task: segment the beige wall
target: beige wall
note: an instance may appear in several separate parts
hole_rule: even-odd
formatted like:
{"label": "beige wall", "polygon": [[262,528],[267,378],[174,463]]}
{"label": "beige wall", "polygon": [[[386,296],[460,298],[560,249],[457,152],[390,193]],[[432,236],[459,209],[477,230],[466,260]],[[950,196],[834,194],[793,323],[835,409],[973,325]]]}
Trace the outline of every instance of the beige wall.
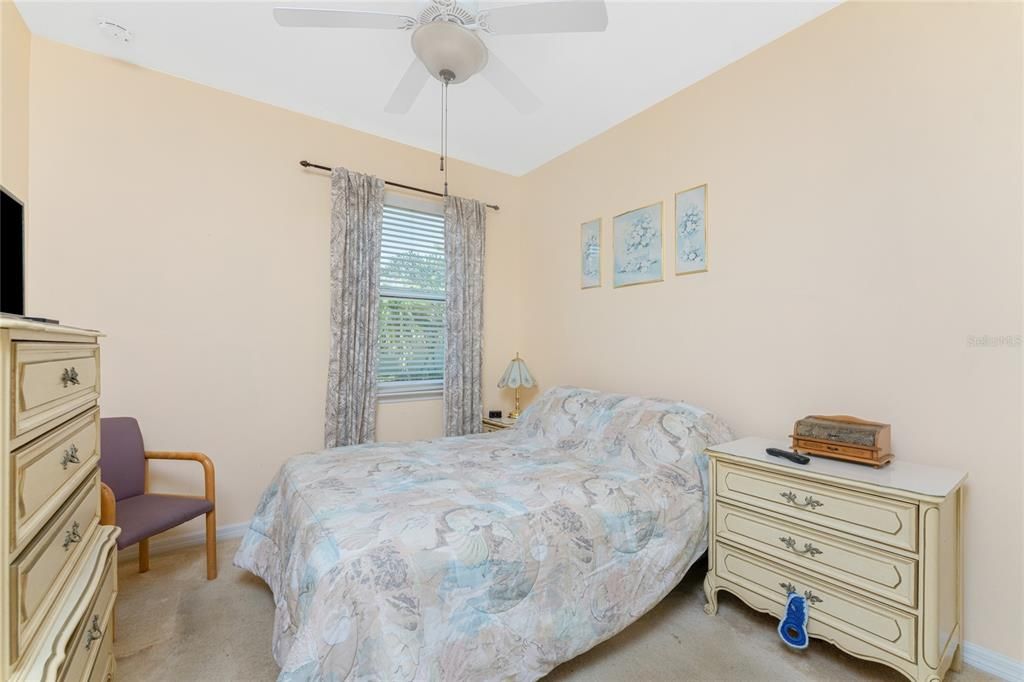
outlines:
{"label": "beige wall", "polygon": [[[35,37],[32,49],[32,213],[27,246],[28,312],[105,331],[102,406],[106,415],[135,415],[141,420],[148,445],[158,449],[197,449],[212,455],[218,467],[219,523],[227,525],[247,520],[270,477],[289,455],[321,447],[328,340],[328,271],[329,181],[324,173],[300,169],[299,159],[339,164],[418,186],[438,186],[436,155]],[[485,404],[508,408],[494,386],[521,335],[518,289],[519,202],[514,178],[455,162],[449,177],[455,191],[502,205],[501,212],[489,212],[485,338]],[[382,404],[378,432],[382,440],[441,436],[440,400]],[[198,486],[199,476],[187,464],[160,465],[156,487]]]}
{"label": "beige wall", "polygon": [[29,173],[28,159],[29,133],[29,72],[31,36],[16,7],[10,0],[0,0],[0,184],[23,201],[27,201]]}
{"label": "beige wall", "polygon": [[[966,635],[969,640],[1022,660],[1021,347],[971,347],[969,336],[1021,334],[1022,286],[1021,4],[861,4],[845,4],[526,176],[523,252],[529,260],[524,355],[544,386],[563,383],[685,399],[712,408],[743,434],[786,436],[795,419],[811,413],[845,413],[892,422],[897,457],[970,470],[967,508]],[[676,277],[668,260],[664,283],[612,289],[611,217],[660,199],[666,210],[665,258],[671,256],[673,193],[703,182],[709,183],[710,273]],[[604,217],[603,289],[579,289],[579,223],[597,216]]]}
{"label": "beige wall", "polygon": [[[969,469],[966,638],[1021,660],[1022,542],[1021,347],[971,346],[968,337],[1021,334],[1021,5],[846,4],[530,174],[519,179],[455,163],[451,180],[460,193],[502,204],[489,223],[485,375],[496,380],[509,356],[520,349],[544,387],[562,383],[687,399],[718,411],[742,434],[786,435],[794,419],[813,412],[849,413],[892,421],[898,457]],[[139,416],[152,447],[205,449],[218,461],[222,525],[244,521],[279,462],[292,453],[320,447],[327,343],[327,180],[294,165],[304,156],[430,187],[436,185],[435,155],[33,37],[28,288],[30,311],[104,329],[104,411]],[[625,210],[662,199],[670,225],[673,192],[703,182],[710,183],[711,273],[617,290],[610,288],[610,218]],[[440,434],[439,402],[385,404],[378,419],[381,438],[412,439]],[[604,288],[579,290],[578,223],[598,215],[604,217]],[[196,486],[198,475],[162,468],[157,484]],[[506,399],[487,383],[486,405]]]}

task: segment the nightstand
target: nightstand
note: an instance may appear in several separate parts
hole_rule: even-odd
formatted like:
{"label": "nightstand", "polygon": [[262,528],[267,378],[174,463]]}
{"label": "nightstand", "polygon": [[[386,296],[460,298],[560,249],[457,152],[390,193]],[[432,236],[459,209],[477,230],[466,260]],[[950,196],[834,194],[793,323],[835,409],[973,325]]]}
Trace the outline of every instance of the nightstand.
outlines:
{"label": "nightstand", "polygon": [[482,420],[483,431],[486,432],[500,431],[511,427],[515,425],[516,420],[508,418],[494,418],[484,417]]}
{"label": "nightstand", "polygon": [[916,681],[939,681],[949,668],[959,671],[962,657],[962,577],[963,555],[962,514],[964,472],[896,460],[881,469],[813,456],[809,465],[800,465],[766,455],[766,447],[789,449],[789,442],[747,438],[709,448],[710,525],[709,570],[705,580],[706,612],[712,615],[717,612],[717,591],[727,590],[755,609],[782,618],[790,591],[805,596],[809,606],[808,635],[825,640],[855,656],[882,662]]}

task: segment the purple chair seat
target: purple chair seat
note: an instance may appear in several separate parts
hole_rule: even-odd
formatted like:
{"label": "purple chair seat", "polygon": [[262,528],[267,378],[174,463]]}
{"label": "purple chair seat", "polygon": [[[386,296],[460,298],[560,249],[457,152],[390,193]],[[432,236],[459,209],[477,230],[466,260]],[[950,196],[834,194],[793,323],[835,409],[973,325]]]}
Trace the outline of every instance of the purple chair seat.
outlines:
{"label": "purple chair seat", "polygon": [[170,529],[180,524],[207,513],[213,509],[213,503],[203,498],[157,494],[141,494],[116,501],[116,522],[122,531],[116,542],[120,550],[153,535]]}

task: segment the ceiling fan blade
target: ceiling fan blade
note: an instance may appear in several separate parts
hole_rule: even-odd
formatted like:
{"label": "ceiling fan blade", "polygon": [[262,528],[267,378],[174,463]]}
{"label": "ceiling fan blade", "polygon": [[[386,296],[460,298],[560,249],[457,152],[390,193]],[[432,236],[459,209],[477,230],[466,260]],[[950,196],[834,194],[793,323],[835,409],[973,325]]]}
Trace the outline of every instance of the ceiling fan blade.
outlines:
{"label": "ceiling fan blade", "polygon": [[418,59],[414,59],[403,76],[385,107],[385,113],[402,114],[407,113],[423,89],[429,77],[429,73],[424,66]]}
{"label": "ceiling fan blade", "polygon": [[286,27],[353,28],[378,29],[409,29],[416,25],[416,20],[410,16],[376,12],[288,7],[276,7],[273,11],[275,19],[279,25]]}
{"label": "ceiling fan blade", "polygon": [[600,32],[606,29],[608,22],[606,6],[604,0],[554,0],[556,1],[506,6],[480,12],[477,18],[478,24],[485,30],[494,34],[529,34],[571,32]]}
{"label": "ceiling fan blade", "polygon": [[482,73],[483,77],[522,114],[529,114],[537,110],[541,104],[540,100],[517,75],[506,66],[501,60],[497,58],[493,51],[489,51],[487,64]]}

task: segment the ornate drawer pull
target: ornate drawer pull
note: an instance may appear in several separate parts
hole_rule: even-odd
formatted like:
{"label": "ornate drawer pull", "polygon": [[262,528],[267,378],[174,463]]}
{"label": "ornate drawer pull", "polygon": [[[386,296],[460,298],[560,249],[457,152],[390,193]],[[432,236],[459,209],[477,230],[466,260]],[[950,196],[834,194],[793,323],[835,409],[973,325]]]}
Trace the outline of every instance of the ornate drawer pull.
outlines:
{"label": "ornate drawer pull", "polygon": [[86,635],[86,639],[85,646],[86,650],[92,649],[91,648],[93,641],[102,638],[103,632],[99,627],[99,615],[93,615],[93,616],[90,628]]}
{"label": "ornate drawer pull", "polygon": [[[823,602],[823,599],[813,594],[812,590],[805,590],[803,594],[808,603],[814,604]],[[778,585],[783,588],[788,596],[789,594],[797,592],[796,588],[792,583],[784,582]]]}
{"label": "ornate drawer pull", "polygon": [[79,376],[75,367],[73,366],[69,368],[64,368],[61,379],[64,389],[70,385],[79,385],[80,383]]}
{"label": "ornate drawer pull", "polygon": [[61,461],[62,469],[66,470],[69,464],[77,464],[81,462],[77,456],[78,452],[77,446],[73,443],[65,451]]}
{"label": "ornate drawer pull", "polygon": [[63,548],[67,551],[71,544],[80,542],[82,538],[79,532],[79,524],[76,520],[72,525],[72,529],[66,530],[66,535],[63,544]]}
{"label": "ornate drawer pull", "polygon": [[807,590],[804,592],[804,596],[807,601],[812,604],[821,603],[823,600],[819,597],[813,594],[812,590]]}
{"label": "ornate drawer pull", "polygon": [[798,554],[806,554],[813,557],[823,553],[822,550],[815,547],[809,542],[804,543],[804,548],[801,550],[796,549],[796,541],[791,537],[780,537],[779,539],[782,544],[790,550]]}
{"label": "ornate drawer pull", "polygon": [[792,504],[798,507],[814,509],[818,507],[824,506],[824,503],[814,499],[811,495],[807,495],[802,503],[797,501],[797,495],[791,491],[780,493],[780,496]]}

